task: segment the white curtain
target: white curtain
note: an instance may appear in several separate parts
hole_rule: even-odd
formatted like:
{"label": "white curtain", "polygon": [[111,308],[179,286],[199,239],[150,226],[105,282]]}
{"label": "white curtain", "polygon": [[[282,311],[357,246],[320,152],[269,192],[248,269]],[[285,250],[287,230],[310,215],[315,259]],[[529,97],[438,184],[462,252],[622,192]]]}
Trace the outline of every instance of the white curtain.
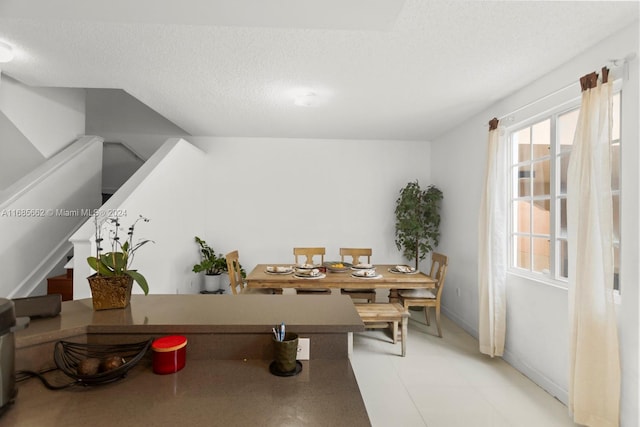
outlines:
{"label": "white curtain", "polygon": [[498,123],[497,119],[493,119],[490,124],[487,161],[484,184],[479,215],[478,279],[479,295],[479,348],[482,353],[492,356],[502,356],[505,342],[506,297],[507,229],[507,183],[508,177],[506,153],[507,149],[504,137],[505,133],[503,128],[497,128]]}
{"label": "white curtain", "polygon": [[[612,83],[599,83],[597,74],[593,73],[580,79],[583,85],[582,102],[568,168],[567,185],[568,261],[570,342],[569,411],[577,423],[589,426],[617,427],[619,423],[620,371],[618,340],[613,292],[613,232],[610,155],[611,122],[612,114]],[[606,73],[603,69],[603,77],[606,82]]]}

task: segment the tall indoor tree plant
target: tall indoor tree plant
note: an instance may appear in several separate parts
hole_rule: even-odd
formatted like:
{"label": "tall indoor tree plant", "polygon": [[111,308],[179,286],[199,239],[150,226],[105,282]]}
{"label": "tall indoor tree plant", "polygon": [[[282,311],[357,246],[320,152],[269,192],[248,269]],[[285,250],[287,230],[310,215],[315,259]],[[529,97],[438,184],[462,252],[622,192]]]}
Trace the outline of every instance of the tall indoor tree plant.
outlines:
{"label": "tall indoor tree plant", "polygon": [[443,192],[431,184],[426,190],[422,190],[417,180],[414,182],[409,182],[400,192],[395,208],[396,222],[395,242],[397,247],[408,260],[415,260],[415,268],[418,269],[418,262],[426,258],[427,253],[431,252],[438,245],[440,234],[439,228],[440,222],[440,203],[443,198]]}

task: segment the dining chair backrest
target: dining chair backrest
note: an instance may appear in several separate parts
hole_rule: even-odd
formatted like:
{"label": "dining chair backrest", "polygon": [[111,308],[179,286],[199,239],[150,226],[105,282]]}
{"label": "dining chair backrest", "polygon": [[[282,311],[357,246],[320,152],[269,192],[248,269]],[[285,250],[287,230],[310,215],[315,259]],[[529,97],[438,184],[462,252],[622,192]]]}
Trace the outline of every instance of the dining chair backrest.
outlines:
{"label": "dining chair backrest", "polygon": [[359,260],[362,257],[366,257],[366,264],[371,262],[372,248],[340,248],[339,252],[341,257],[341,261],[345,262],[345,256],[351,257],[352,264],[355,265],[359,264],[364,261]]}
{"label": "dining chair backrest", "polygon": [[228,272],[230,281],[230,287],[233,295],[237,295],[243,291],[244,285],[243,279],[241,271],[241,266],[239,260],[239,254],[237,250],[227,253],[226,256],[227,268]]}
{"label": "dining chair backrest", "polygon": [[437,282],[436,287],[436,297],[438,300],[441,296],[444,283],[447,271],[448,265],[448,257],[445,255],[439,253],[433,252],[431,256],[432,261],[430,273],[430,277],[434,278]]}
{"label": "dining chair backrest", "polygon": [[399,294],[402,305],[407,308],[412,307],[424,307],[424,311],[426,323],[429,327],[430,323],[429,308],[435,308],[436,320],[438,336],[442,338],[442,331],[440,319],[440,314],[442,293],[448,266],[448,257],[440,253],[433,252],[431,255],[432,262],[429,276],[436,281],[435,288],[433,291],[429,289],[418,289],[400,290]]}
{"label": "dining chair backrest", "polygon": [[[298,264],[306,263],[307,264],[314,264],[313,260],[315,256],[320,256],[320,264],[324,263],[324,256],[326,251],[324,247],[293,247],[293,253],[295,257],[295,263]],[[306,261],[302,262],[300,261],[303,256]]]}

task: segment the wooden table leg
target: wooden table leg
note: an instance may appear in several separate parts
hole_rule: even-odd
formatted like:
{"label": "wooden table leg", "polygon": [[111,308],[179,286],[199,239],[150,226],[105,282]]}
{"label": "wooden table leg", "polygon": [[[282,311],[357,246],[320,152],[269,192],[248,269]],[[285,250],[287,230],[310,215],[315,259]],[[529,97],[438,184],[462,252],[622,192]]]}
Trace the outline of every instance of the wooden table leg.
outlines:
{"label": "wooden table leg", "polygon": [[398,303],[400,302],[399,297],[398,290],[393,288],[392,287],[389,291],[388,300],[389,298],[389,303]]}

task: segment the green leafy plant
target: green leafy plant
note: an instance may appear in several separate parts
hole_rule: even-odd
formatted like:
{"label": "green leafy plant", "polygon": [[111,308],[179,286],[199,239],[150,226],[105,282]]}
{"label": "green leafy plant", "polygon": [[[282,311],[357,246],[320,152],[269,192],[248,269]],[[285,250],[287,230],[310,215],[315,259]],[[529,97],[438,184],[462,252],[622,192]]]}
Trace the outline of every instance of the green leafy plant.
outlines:
{"label": "green leafy plant", "polygon": [[221,254],[216,255],[215,251],[203,240],[196,236],[194,241],[200,246],[201,263],[194,265],[192,271],[196,273],[205,272],[206,275],[218,275],[227,271],[227,267],[226,258]]}
{"label": "green leafy plant", "polygon": [[403,255],[410,260],[415,260],[415,268],[418,269],[418,261],[426,258],[427,253],[431,252],[438,245],[440,234],[439,230],[440,220],[440,202],[443,198],[443,192],[431,184],[426,190],[422,190],[417,180],[408,184],[400,191],[400,195],[396,202],[395,242],[398,249],[403,251]]}
{"label": "green leafy plant", "polygon": [[[149,219],[140,215],[132,225],[128,229],[126,239],[121,238],[121,226],[119,217],[110,217],[101,221],[101,215],[97,212],[94,216],[94,220],[96,231],[96,256],[87,257],[87,261],[90,267],[95,270],[97,275],[106,277],[125,276],[131,277],[140,287],[146,296],[149,291],[147,280],[141,273],[131,268],[136,253],[142,246],[153,241],[146,239],[134,243],[134,233],[136,225],[139,221],[149,222]],[[108,224],[106,232],[109,236],[106,242],[103,236],[103,226],[104,223]],[[103,248],[106,243],[110,245],[110,252],[104,252]]]}

